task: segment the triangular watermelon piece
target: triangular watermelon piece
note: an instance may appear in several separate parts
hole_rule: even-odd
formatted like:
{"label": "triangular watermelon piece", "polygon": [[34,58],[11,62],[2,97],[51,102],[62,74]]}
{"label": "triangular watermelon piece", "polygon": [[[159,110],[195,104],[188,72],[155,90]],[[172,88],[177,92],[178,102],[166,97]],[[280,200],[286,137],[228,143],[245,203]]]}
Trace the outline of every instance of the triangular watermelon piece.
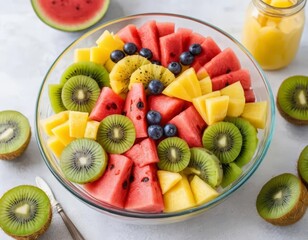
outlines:
{"label": "triangular watermelon piece", "polygon": [[143,48],[147,48],[151,50],[153,55],[153,59],[151,60],[160,60],[160,55],[159,38],[158,31],[156,25],[156,21],[152,20],[153,21],[149,21],[142,25],[138,30],[141,42]]}
{"label": "triangular watermelon piece", "polygon": [[138,31],[135,25],[131,24],[128,25],[120,30],[116,35],[118,35],[121,39],[122,41],[126,43],[131,42],[135,44],[139,51],[142,47],[142,46]]}
{"label": "triangular watermelon piece", "polygon": [[[207,37],[202,43],[201,45],[202,51],[199,56],[195,56],[195,58],[194,62],[198,62],[201,66],[205,64],[210,61],[210,60],[221,52],[221,50],[214,40],[210,37]],[[197,72],[199,69],[198,70],[195,69]]]}
{"label": "triangular watermelon piece", "polygon": [[116,207],[123,208],[125,203],[127,194],[129,189],[129,180],[131,173],[133,162],[131,159],[121,155],[113,154],[109,155],[108,165],[104,174],[100,179],[94,182],[90,183],[84,185],[84,188],[94,197],[99,200],[109,204]]}
{"label": "triangular watermelon piece", "polygon": [[174,33],[175,27],[175,23],[171,22],[156,22],[156,24],[158,32],[159,37],[161,37]]}
{"label": "triangular watermelon piece", "polygon": [[179,58],[182,52],[183,52],[182,41],[182,35],[177,33],[173,33],[160,38],[159,40],[160,42],[161,62],[163,66],[167,67],[170,62],[179,62]]}
{"label": "triangular watermelon piece", "polygon": [[176,32],[177,33],[181,35],[182,37],[182,46],[184,51],[188,51],[189,45],[190,37],[192,33],[192,30],[187,28],[178,28]]}
{"label": "triangular watermelon piece", "polygon": [[206,38],[202,35],[198,33],[194,32],[192,33],[191,34],[189,38],[188,45],[187,47],[186,45],[187,52],[189,49],[189,47],[190,45],[195,44],[202,44],[205,40]]}
{"label": "triangular watermelon piece", "polygon": [[151,164],[143,167],[139,167],[136,165],[134,165],[131,179],[132,179],[127,197],[126,203],[125,205],[125,209],[133,211],[152,213],[158,213],[163,211],[164,207],[163,199],[161,190],[158,182],[156,164]]}

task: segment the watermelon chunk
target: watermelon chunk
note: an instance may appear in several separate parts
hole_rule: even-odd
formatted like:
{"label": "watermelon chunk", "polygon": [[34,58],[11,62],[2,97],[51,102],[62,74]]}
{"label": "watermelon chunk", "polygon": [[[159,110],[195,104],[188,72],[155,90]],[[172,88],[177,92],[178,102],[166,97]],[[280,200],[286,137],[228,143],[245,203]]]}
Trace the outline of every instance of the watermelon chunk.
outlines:
{"label": "watermelon chunk", "polygon": [[247,89],[249,90],[244,90],[244,94],[246,102],[246,103],[251,102],[255,102],[255,95],[253,90],[251,89]]}
{"label": "watermelon chunk", "polygon": [[175,116],[179,114],[182,111],[185,101],[178,98],[169,97],[164,95],[150,95],[148,98],[148,109],[158,111],[161,115],[162,116],[161,125],[165,124]]}
{"label": "watermelon chunk", "polygon": [[189,46],[190,37],[193,31],[191,29],[185,28],[178,28],[176,32],[177,33],[181,35],[182,37],[182,45],[184,50],[187,51]]}
{"label": "watermelon chunk", "polygon": [[134,161],[135,165],[137,165],[140,167],[153,163],[155,163],[159,162],[159,159],[157,153],[156,145],[154,140],[149,138],[146,138],[140,142],[135,144],[132,148],[127,151],[124,155],[130,158]]}
{"label": "watermelon chunk", "polygon": [[116,207],[123,208],[125,203],[129,187],[129,180],[133,164],[133,161],[129,158],[125,156],[121,155],[113,154],[109,155],[108,165],[104,174],[100,179],[94,182],[90,183],[84,185],[84,188],[94,197],[99,200],[109,204]]}
{"label": "watermelon chunk", "polygon": [[124,106],[125,100],[121,97],[115,93],[114,93],[112,89],[108,87],[104,87],[101,92],[99,97],[94,107],[91,112],[90,116],[88,117],[92,120],[99,121],[103,120],[106,116],[113,114],[121,114]]}
{"label": "watermelon chunk", "polygon": [[143,48],[147,48],[151,50],[153,55],[153,59],[151,60],[160,60],[160,55],[159,38],[158,31],[156,25],[156,21],[152,20],[153,21],[149,21],[142,25],[138,30],[141,42]]}
{"label": "watermelon chunk", "polygon": [[198,33],[195,32],[191,33],[191,34],[189,38],[189,40],[187,44],[188,44],[184,50],[187,51],[189,50],[189,46],[193,44],[202,44],[205,40],[206,38],[202,35]]}
{"label": "watermelon chunk", "polygon": [[[196,56],[194,62],[198,62],[201,66],[205,64],[221,52],[221,50],[214,40],[210,37],[207,37],[202,43],[201,45],[202,51],[200,55]],[[200,69],[194,69],[197,71]]]}
{"label": "watermelon chunk", "polygon": [[221,52],[204,65],[205,68],[210,77],[213,78],[220,75],[226,74],[230,72],[239,70],[241,67],[240,63],[234,52],[231,48],[227,48]]}
{"label": "watermelon chunk", "polygon": [[206,124],[202,118],[194,107],[195,106],[191,106],[169,121],[174,124],[175,124],[178,130],[178,136],[186,141],[190,148],[191,147],[201,147],[202,145],[202,133],[206,126]]}
{"label": "watermelon chunk", "polygon": [[161,62],[163,66],[167,67],[170,62],[179,62],[179,57],[183,51],[182,44],[182,35],[177,33],[173,33],[160,38],[159,40],[160,42]]}
{"label": "watermelon chunk", "polygon": [[128,25],[120,30],[116,35],[118,35],[121,39],[123,41],[126,43],[131,42],[135,44],[139,51],[142,47],[142,46],[138,31],[135,25],[131,24]]}
{"label": "watermelon chunk", "polygon": [[174,33],[175,25],[175,23],[171,22],[156,22],[156,24],[158,32],[159,37],[161,37]]}
{"label": "watermelon chunk", "polygon": [[141,167],[134,165],[133,169],[133,173],[131,179],[133,179],[130,186],[125,205],[125,209],[135,211],[151,213],[158,213],[163,211],[164,207],[162,193],[158,182],[156,164],[151,164]]}
{"label": "watermelon chunk", "polygon": [[124,113],[125,113],[127,117],[131,119],[135,127],[136,131],[136,138],[143,138],[148,136],[147,131],[147,122],[146,118],[147,110],[147,106],[146,95],[145,90],[142,83],[136,83],[132,84],[131,89],[128,93],[126,99],[124,109]]}

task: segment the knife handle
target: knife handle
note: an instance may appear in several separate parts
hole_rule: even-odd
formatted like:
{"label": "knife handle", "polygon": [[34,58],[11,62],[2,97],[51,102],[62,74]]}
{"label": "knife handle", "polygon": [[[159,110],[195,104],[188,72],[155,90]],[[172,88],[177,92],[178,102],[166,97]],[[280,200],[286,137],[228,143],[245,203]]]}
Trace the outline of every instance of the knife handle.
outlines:
{"label": "knife handle", "polygon": [[63,220],[73,239],[76,240],[85,240],[81,233],[80,233],[76,227],[70,219],[66,214],[63,209],[59,202],[56,205],[56,209],[58,213],[59,213]]}

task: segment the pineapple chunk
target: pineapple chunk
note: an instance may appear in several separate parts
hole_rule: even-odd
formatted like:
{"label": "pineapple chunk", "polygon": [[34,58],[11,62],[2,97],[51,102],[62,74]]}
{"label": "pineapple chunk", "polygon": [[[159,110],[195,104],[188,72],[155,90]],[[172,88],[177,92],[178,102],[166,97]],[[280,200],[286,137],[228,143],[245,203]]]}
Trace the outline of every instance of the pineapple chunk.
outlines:
{"label": "pineapple chunk", "polygon": [[107,30],[106,29],[96,42],[98,46],[102,48],[106,51],[108,56],[109,56],[112,51],[115,50],[122,50],[124,45],[124,42],[118,37],[117,37],[111,33]]}
{"label": "pineapple chunk", "polygon": [[227,113],[229,100],[229,96],[218,96],[220,97],[209,98],[205,100],[206,117],[208,121],[209,122],[205,122],[209,125],[213,125],[211,124],[221,121],[225,118]]}
{"label": "pineapple chunk", "polygon": [[162,192],[162,194],[164,194],[179,182],[182,178],[182,176],[178,173],[161,170],[159,170],[158,169],[157,174]]}
{"label": "pineapple chunk", "polygon": [[66,121],[66,122],[52,129],[53,134],[58,138],[60,142],[62,142],[65,146],[69,144],[69,143],[75,139],[76,138],[70,137],[70,134],[69,121]]}
{"label": "pineapple chunk", "polygon": [[82,112],[74,111],[70,111],[69,114],[69,131],[70,137],[79,138],[85,137],[84,136],[88,118],[88,112]]}
{"label": "pineapple chunk", "polygon": [[89,61],[90,61],[90,48],[78,48],[80,49],[75,49],[74,54],[74,62]]}
{"label": "pineapple chunk", "polygon": [[50,117],[45,119],[41,121],[40,122],[41,125],[43,129],[48,136],[52,136],[53,135],[52,130],[55,127],[67,121],[68,119],[68,111],[64,111],[51,116]]}
{"label": "pineapple chunk", "polygon": [[221,94],[222,95],[226,95],[230,97],[231,98],[244,98],[244,91],[242,86],[240,82],[238,81],[220,90]]}
{"label": "pineapple chunk", "polygon": [[197,72],[197,78],[200,80],[205,78],[209,76],[205,68],[204,67],[203,65]]}
{"label": "pineapple chunk", "polygon": [[183,86],[191,98],[195,98],[200,96],[202,95],[200,85],[196,74],[194,68],[191,67],[186,70],[175,79],[175,81],[176,81]]}
{"label": "pineapple chunk", "polygon": [[108,59],[105,64],[104,66],[109,73],[111,72],[116,63],[115,63],[110,59]]}
{"label": "pineapple chunk", "polygon": [[292,1],[288,0],[271,0],[270,3],[270,5],[275,7],[282,8],[291,7],[293,5]]}
{"label": "pineapple chunk", "polygon": [[60,156],[62,152],[65,147],[65,146],[57,137],[53,136],[51,137],[47,140],[47,144],[54,154],[58,157],[60,157]]}
{"label": "pineapple chunk", "polygon": [[166,212],[170,212],[182,210],[190,208],[195,206],[195,200],[188,181],[186,176],[182,174],[182,179],[173,187],[167,192],[163,195],[165,209],[163,210]]}
{"label": "pineapple chunk", "polygon": [[199,83],[201,90],[202,95],[204,95],[212,92],[212,82],[209,76],[208,76],[204,78],[199,81]]}
{"label": "pineapple chunk", "polygon": [[98,64],[104,65],[105,63],[109,58],[109,56],[106,51],[103,50],[105,49],[98,47],[91,47],[90,50],[90,61]]}
{"label": "pineapple chunk", "polygon": [[170,97],[176,97],[190,102],[193,100],[187,92],[185,88],[177,81],[174,81],[166,87],[163,91],[162,93]]}
{"label": "pineapple chunk", "polygon": [[100,122],[94,121],[88,121],[86,125],[85,134],[84,133],[84,138],[88,138],[91,139],[96,140],[98,128],[100,124]]}
{"label": "pineapple chunk", "polygon": [[233,117],[237,117],[241,115],[243,113],[245,105],[245,99],[244,97],[242,98],[229,98],[228,110],[227,111],[227,116]]}
{"label": "pineapple chunk", "polygon": [[218,196],[219,194],[218,192],[205,182],[196,175],[195,174],[192,180],[191,179],[190,185],[193,195],[197,205],[200,205],[210,201]]}
{"label": "pineapple chunk", "polygon": [[244,110],[241,116],[242,117],[246,119],[255,127],[260,129],[264,129],[266,124],[267,117],[267,113],[268,103],[265,101],[261,101],[263,102],[246,103],[244,109]]}

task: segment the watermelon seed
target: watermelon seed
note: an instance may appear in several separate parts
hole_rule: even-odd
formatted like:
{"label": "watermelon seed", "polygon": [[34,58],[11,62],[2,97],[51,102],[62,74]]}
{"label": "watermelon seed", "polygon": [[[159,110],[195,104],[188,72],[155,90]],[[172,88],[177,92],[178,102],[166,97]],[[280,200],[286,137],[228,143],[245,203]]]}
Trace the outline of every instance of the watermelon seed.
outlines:
{"label": "watermelon seed", "polygon": [[115,167],[114,164],[111,164],[110,169],[111,170]]}
{"label": "watermelon seed", "polygon": [[128,185],[128,184],[127,180],[125,180],[122,185],[123,190],[124,189],[127,189]]}
{"label": "watermelon seed", "polygon": [[140,109],[144,108],[144,105],[142,101],[139,101],[137,104],[137,108]]}
{"label": "watermelon seed", "polygon": [[148,177],[144,177],[144,179],[143,177],[141,181],[144,182],[148,182],[149,180],[149,178]]}
{"label": "watermelon seed", "polygon": [[129,182],[132,183],[134,180],[134,176],[132,174],[129,178]]}
{"label": "watermelon seed", "polygon": [[117,105],[114,103],[112,103],[111,106],[111,108],[116,110],[117,109]]}
{"label": "watermelon seed", "polygon": [[137,120],[141,120],[141,116],[139,114],[136,118]]}

